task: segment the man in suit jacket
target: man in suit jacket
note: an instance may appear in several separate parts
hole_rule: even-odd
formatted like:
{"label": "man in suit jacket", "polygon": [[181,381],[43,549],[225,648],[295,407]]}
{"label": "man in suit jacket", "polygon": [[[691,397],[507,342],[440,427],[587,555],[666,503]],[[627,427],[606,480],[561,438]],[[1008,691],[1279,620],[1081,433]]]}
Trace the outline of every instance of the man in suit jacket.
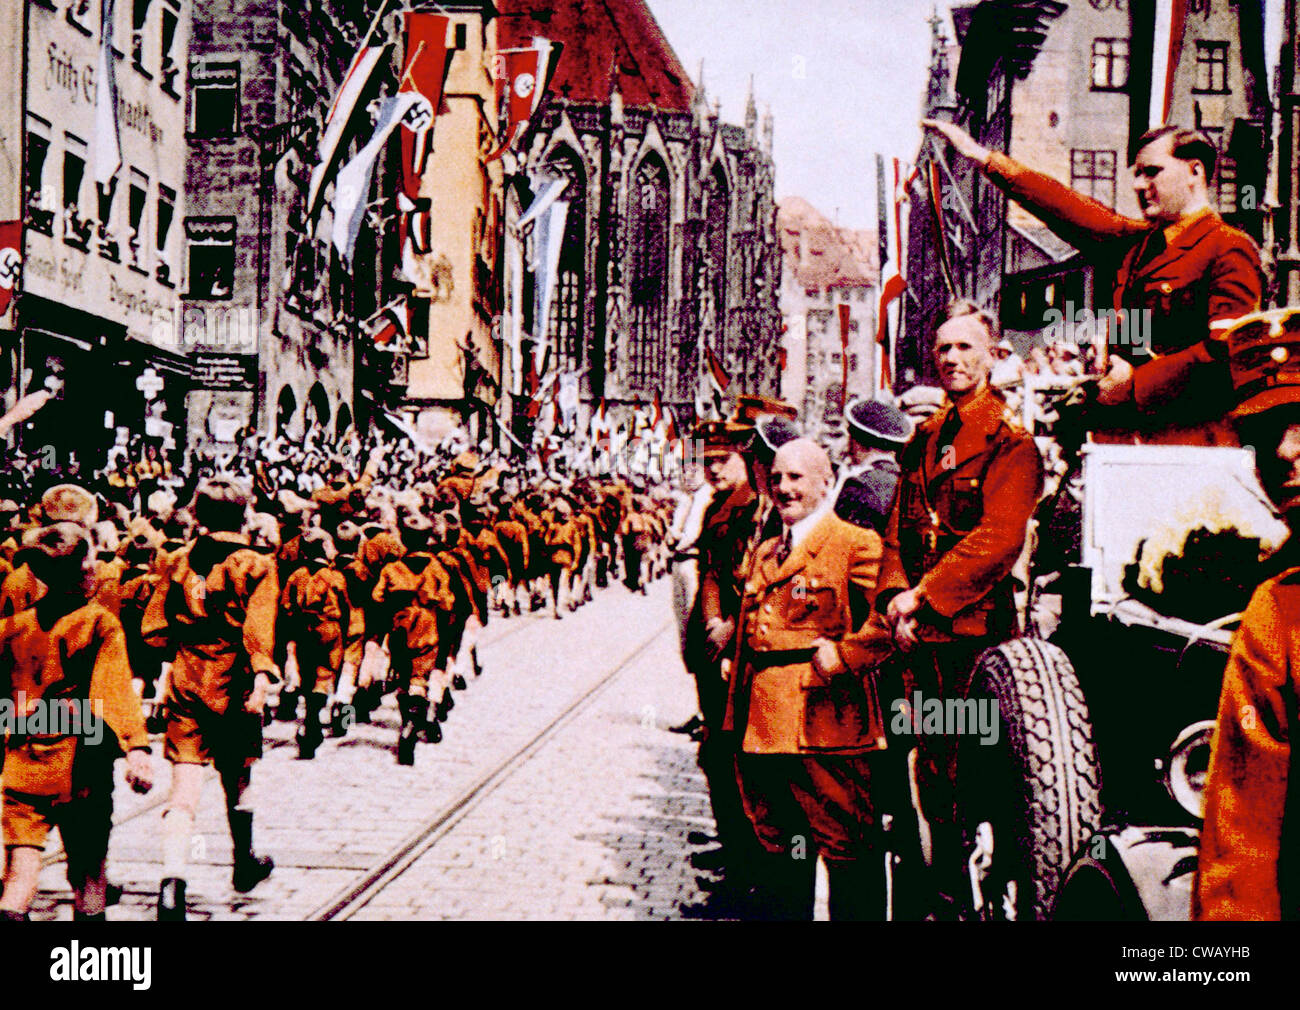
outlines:
{"label": "man in suit jacket", "polygon": [[1129,218],[1000,153],[989,151],[953,125],[926,119],[923,125],[944,135],[961,155],[976,161],[990,181],[1031,211],[1059,236],[1079,249],[1098,268],[1097,279],[1113,278],[1108,294],[1099,284],[1097,309],[1112,309],[1131,321],[1138,312],[1150,312],[1146,348],[1120,343],[1134,335],[1111,332],[1111,352],[1100,386],[1094,426],[1127,443],[1135,435],[1148,444],[1236,445],[1236,435],[1227,417],[1234,404],[1222,334],[1227,322],[1260,308],[1264,281],[1258,248],[1248,235],[1226,224],[1210,206],[1208,192],[1218,156],[1213,143],[1201,133],[1168,125],[1148,132],[1133,143],[1129,158],[1143,220]]}
{"label": "man in suit jacket", "polygon": [[725,726],[741,736],[736,766],[745,809],[766,852],[773,856],[767,912],[777,918],[810,918],[812,900],[812,868],[820,852],[829,870],[833,919],[883,918],[883,870],[871,856],[879,851],[868,756],[885,745],[884,725],[872,670],[890,648],[888,635],[867,627],[882,549],[880,535],[844,522],[832,513],[833,472],[826,452],[814,442],[797,438],[778,449],[772,469],[772,492],[781,521],[781,534],[760,544],[744,588],[736,666],[731,680]]}

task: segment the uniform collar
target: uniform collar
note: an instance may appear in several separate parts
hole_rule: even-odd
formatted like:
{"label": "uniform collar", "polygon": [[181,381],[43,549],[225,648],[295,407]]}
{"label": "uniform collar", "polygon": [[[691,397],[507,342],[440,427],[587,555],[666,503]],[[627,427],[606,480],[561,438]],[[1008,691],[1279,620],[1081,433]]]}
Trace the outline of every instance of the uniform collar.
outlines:
{"label": "uniform collar", "polygon": [[1196,227],[1217,219],[1218,215],[1211,207],[1207,206],[1170,224],[1165,226],[1163,230],[1167,246],[1172,247],[1179,243],[1182,239],[1190,237],[1194,238],[1199,237]]}
{"label": "uniform collar", "polygon": [[783,525],[783,530],[788,529],[790,534],[792,548],[798,549],[810,533],[823,518],[832,511],[834,501],[833,497],[829,492],[819,505],[809,515],[798,521],[788,528]]}

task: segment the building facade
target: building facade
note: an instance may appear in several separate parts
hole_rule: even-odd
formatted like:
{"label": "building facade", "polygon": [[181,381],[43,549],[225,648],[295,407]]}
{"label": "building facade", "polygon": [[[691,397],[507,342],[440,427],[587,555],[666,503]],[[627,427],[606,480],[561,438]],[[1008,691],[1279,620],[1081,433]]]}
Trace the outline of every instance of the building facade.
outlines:
{"label": "building facade", "polygon": [[184,57],[190,32],[188,4],[166,0],[113,3],[109,0],[14,3],[5,18],[16,73],[6,78],[5,214],[22,221],[22,263],[3,348],[3,376],[7,399],[46,387],[56,398],[16,434],[24,450],[40,452],[64,466],[101,467],[114,444],[125,444],[130,432],[145,431],[161,447],[178,449],[185,443],[187,371],[176,313],[183,284],[181,219],[185,212],[185,102]]}
{"label": "building facade", "polygon": [[[784,331],[782,341],[785,361],[780,388],[781,399],[800,406],[805,428],[812,437],[834,439],[844,433],[842,407],[855,397],[876,397],[880,372],[875,336],[878,287],[877,243],[875,233],[839,228],[802,198],[794,197],[779,201],[777,222],[782,252],[780,303]],[[847,365],[845,369],[841,306],[848,308]]]}
{"label": "building facade", "polygon": [[[720,122],[702,87],[692,82],[642,0],[610,5],[592,0],[506,0],[500,4],[499,44],[506,49],[542,35],[566,45],[548,101],[521,146],[514,168],[523,185],[506,188],[506,340],[515,343],[504,356],[503,387],[512,394],[511,424],[526,429],[526,361],[539,341],[550,351],[540,357],[558,372],[578,375],[579,428],[603,399],[614,420],[658,398],[685,424],[708,392],[707,350],[717,356],[737,390],[776,394],[779,382],[779,248],[776,235],[770,115],[761,124],[751,95],[743,126]],[[536,262],[535,236],[516,229],[532,198],[557,179],[567,180],[563,195],[567,208],[557,275],[544,319],[527,263]]]}
{"label": "building facade", "polygon": [[[310,220],[306,204],[310,177],[329,107],[361,42],[386,47],[372,85],[359,101],[362,106],[385,85],[395,91],[397,22],[391,17],[376,19],[380,0],[345,7],[312,0],[303,6],[264,0],[195,0],[189,57],[188,168],[192,194],[184,220],[185,286],[183,309],[193,366],[190,438],[195,447],[230,445],[242,426],[298,438],[311,425],[338,436],[355,423],[364,426],[388,392],[381,379],[386,361],[369,370],[356,367],[361,324],[380,308],[385,278],[392,277],[396,254],[383,246],[380,218],[369,215],[360,231],[353,263],[346,263],[331,242],[331,187],[326,186],[324,210]],[[367,202],[384,191],[386,165],[379,166]],[[359,134],[344,155],[352,154],[368,137]]]}
{"label": "building facade", "polygon": [[[954,44],[935,18],[925,115],[956,122],[984,145],[1003,152],[1128,215],[1139,214],[1126,157],[1129,143],[1152,125],[1154,4],[1137,0],[1062,3],[1057,0],[982,0],[953,7]],[[914,188],[908,235],[908,291],[898,352],[900,386],[935,381],[929,350],[932,328],[944,301],[957,294],[998,309],[1006,335],[1023,351],[1040,340],[1048,309],[1091,308],[1092,273],[1072,249],[960,159],[949,159],[932,138],[926,140],[918,157],[919,179],[927,180],[933,164],[941,179],[944,234],[941,244],[929,194],[921,184]],[[1263,237],[1271,113],[1263,59],[1263,0],[1190,0],[1173,70],[1167,121],[1204,130],[1220,147],[1220,166],[1211,187],[1211,200],[1225,219],[1259,238]]]}

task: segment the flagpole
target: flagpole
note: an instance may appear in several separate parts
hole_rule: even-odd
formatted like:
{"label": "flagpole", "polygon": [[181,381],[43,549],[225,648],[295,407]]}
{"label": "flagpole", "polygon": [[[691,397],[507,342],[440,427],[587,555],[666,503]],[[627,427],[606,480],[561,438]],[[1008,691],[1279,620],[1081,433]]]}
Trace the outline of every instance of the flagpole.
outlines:
{"label": "flagpole", "polygon": [[380,4],[358,49],[363,49],[367,46],[379,23],[379,22],[391,0],[380,0]]}

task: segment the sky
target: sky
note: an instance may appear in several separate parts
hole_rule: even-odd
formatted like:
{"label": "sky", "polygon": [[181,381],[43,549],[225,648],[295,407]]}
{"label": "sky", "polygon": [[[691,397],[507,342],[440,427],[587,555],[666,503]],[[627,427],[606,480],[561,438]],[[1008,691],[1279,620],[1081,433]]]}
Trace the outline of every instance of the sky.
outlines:
{"label": "sky", "polygon": [[[723,121],[741,123],[751,74],[760,115],[770,105],[775,125],[776,197],[800,195],[842,226],[863,229],[876,227],[875,153],[914,160],[920,140],[920,107],[928,69],[932,4],[927,0],[647,0],[650,7],[684,66],[697,83],[700,60],[704,59],[704,83],[709,100],[720,99]],[[1271,68],[1276,62],[1281,32],[1281,0],[1266,0],[1267,54]],[[950,34],[949,2],[937,4]]]}

